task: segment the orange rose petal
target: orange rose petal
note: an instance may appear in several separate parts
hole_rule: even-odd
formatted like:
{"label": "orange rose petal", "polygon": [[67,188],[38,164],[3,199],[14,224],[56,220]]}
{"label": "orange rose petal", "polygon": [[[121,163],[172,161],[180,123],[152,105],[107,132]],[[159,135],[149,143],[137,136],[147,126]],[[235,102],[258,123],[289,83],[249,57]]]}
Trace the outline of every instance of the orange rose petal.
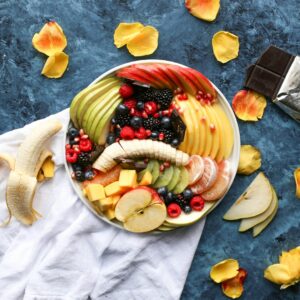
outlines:
{"label": "orange rose petal", "polygon": [[230,279],[227,280],[221,283],[223,293],[228,297],[232,299],[235,299],[240,297],[244,291],[243,284],[247,276],[247,271],[241,268],[240,267],[239,272],[234,278]]}
{"label": "orange rose petal", "polygon": [[60,78],[64,73],[68,65],[69,60],[69,56],[63,52],[60,52],[48,57],[48,58],[43,68],[42,73],[45,76],[49,78]]}
{"label": "orange rose petal", "polygon": [[185,0],[185,5],[189,12],[194,16],[200,19],[207,21],[214,21],[216,18],[220,8],[220,0]]}
{"label": "orange rose petal", "polygon": [[52,21],[45,24],[39,33],[36,33],[33,37],[32,42],[33,46],[36,50],[49,56],[53,55],[58,52],[62,52],[65,48],[67,45],[67,40],[62,29],[59,25],[59,24],[54,21]]}
{"label": "orange rose petal", "polygon": [[119,48],[125,45],[133,38],[140,33],[140,32],[144,27],[144,25],[138,22],[134,23],[120,23],[116,29],[114,33],[114,43],[117,48]]}
{"label": "orange rose petal", "polygon": [[300,198],[300,167],[298,168],[294,171],[294,175],[296,186],[296,197],[299,198]]}
{"label": "orange rose petal", "polygon": [[150,26],[145,26],[140,32],[140,33],[130,40],[127,44],[128,51],[134,56],[143,56],[152,54],[157,48],[158,46],[158,42],[159,32],[154,27]]}
{"label": "orange rose petal", "polygon": [[265,108],[267,104],[266,99],[265,97],[253,91],[249,90],[241,90],[234,96],[232,104],[233,109],[235,113],[238,118],[244,121],[257,121],[263,117],[264,111]]}

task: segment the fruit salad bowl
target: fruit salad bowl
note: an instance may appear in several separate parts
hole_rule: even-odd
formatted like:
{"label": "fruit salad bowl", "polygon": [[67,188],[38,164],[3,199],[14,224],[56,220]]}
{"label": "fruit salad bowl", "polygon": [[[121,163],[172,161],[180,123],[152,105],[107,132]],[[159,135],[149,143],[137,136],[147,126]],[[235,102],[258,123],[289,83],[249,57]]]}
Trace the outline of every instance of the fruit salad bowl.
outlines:
{"label": "fruit salad bowl", "polygon": [[240,144],[240,136],[236,119],[228,102],[219,89],[198,71],[174,62],[162,60],[141,60],[124,64],[105,72],[73,98],[70,108],[70,123],[64,147],[66,155],[65,165],[72,185],[82,202],[100,219],[112,225],[135,233],[154,232],[166,232],[193,224],[202,219],[220,203],[229,189],[235,177],[239,160]]}

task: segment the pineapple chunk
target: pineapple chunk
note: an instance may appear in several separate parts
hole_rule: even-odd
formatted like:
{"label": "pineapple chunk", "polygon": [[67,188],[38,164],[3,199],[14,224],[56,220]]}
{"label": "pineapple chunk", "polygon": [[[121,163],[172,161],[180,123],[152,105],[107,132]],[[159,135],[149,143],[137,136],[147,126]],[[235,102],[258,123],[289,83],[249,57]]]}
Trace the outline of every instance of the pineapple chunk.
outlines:
{"label": "pineapple chunk", "polygon": [[121,170],[119,178],[119,185],[122,187],[129,187],[131,188],[136,186],[137,184],[137,174],[136,170]]}
{"label": "pineapple chunk", "polygon": [[121,197],[120,195],[116,195],[112,196],[113,201],[112,208],[114,209],[116,205]]}
{"label": "pineapple chunk", "polygon": [[107,197],[115,195],[119,195],[122,194],[128,190],[128,188],[120,186],[119,181],[117,181],[105,186],[105,193]]}
{"label": "pineapple chunk", "polygon": [[114,219],[115,217],[115,210],[111,208],[110,209],[104,212],[104,215],[110,220]]}
{"label": "pineapple chunk", "polygon": [[104,187],[100,184],[90,184],[85,188],[87,196],[90,201],[95,201],[106,198],[105,197],[105,194]]}
{"label": "pineapple chunk", "polygon": [[102,212],[103,212],[111,208],[113,203],[113,201],[112,197],[106,197],[108,198],[100,199],[98,202],[100,208]]}
{"label": "pineapple chunk", "polygon": [[146,186],[151,184],[152,182],[152,174],[148,171],[146,171],[146,172],[143,176],[140,182],[139,181],[139,185],[142,185]]}

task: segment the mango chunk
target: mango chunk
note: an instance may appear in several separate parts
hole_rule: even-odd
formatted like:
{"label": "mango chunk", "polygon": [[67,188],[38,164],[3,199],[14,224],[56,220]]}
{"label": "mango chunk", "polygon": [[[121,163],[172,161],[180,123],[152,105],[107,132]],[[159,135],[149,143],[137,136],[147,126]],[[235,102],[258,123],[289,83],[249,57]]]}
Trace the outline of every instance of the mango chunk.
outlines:
{"label": "mango chunk", "polygon": [[152,182],[152,174],[148,171],[146,171],[146,172],[143,176],[140,182],[139,181],[139,185],[142,185],[146,186],[151,184]]}
{"label": "mango chunk", "polygon": [[111,208],[112,208],[113,201],[112,197],[108,197],[103,199],[98,200],[98,203],[101,210],[103,212]]}
{"label": "mango chunk", "polygon": [[137,184],[137,174],[136,170],[123,170],[125,169],[121,170],[119,178],[119,183],[120,187],[127,187],[132,188],[136,186]]}
{"label": "mango chunk", "polygon": [[109,210],[108,208],[108,210],[104,212],[104,215],[110,220],[114,219],[115,217],[115,210],[110,208]]}
{"label": "mango chunk", "polygon": [[115,195],[120,195],[126,192],[129,189],[126,187],[121,187],[119,183],[119,181],[117,181],[105,186],[105,193],[107,197]]}
{"label": "mango chunk", "polygon": [[102,185],[98,184],[90,184],[85,188],[88,199],[93,202],[98,200],[106,198],[104,188]]}
{"label": "mango chunk", "polygon": [[116,204],[117,204],[121,197],[121,195],[115,195],[111,196],[113,201],[112,206],[113,209],[115,209]]}

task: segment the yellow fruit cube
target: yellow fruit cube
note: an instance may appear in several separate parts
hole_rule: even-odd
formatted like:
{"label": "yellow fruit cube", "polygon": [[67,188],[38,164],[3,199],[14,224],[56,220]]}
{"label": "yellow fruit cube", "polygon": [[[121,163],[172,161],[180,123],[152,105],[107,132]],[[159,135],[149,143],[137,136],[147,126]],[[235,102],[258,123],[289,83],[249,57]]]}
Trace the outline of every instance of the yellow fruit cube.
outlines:
{"label": "yellow fruit cube", "polygon": [[137,182],[137,174],[136,170],[123,170],[125,169],[121,170],[119,178],[119,185],[122,187],[131,187],[131,188],[135,186]]}
{"label": "yellow fruit cube", "polygon": [[51,158],[50,156],[49,158],[47,158],[42,166],[42,170],[45,177],[46,178],[51,178],[55,175],[54,174],[55,165]]}
{"label": "yellow fruit cube", "polygon": [[90,184],[85,188],[87,196],[90,201],[95,201],[106,198],[105,197],[105,194],[104,187],[100,184]]}
{"label": "yellow fruit cube", "polygon": [[114,219],[115,217],[115,210],[111,208],[110,209],[104,212],[104,215],[110,220]]}
{"label": "yellow fruit cube", "polygon": [[87,193],[86,188],[84,188],[83,187],[82,192],[85,197],[87,197]]}
{"label": "yellow fruit cube", "polygon": [[148,171],[146,171],[141,180],[139,183],[139,185],[143,185],[146,186],[151,184],[152,182],[152,174]]}
{"label": "yellow fruit cube", "polygon": [[112,195],[113,204],[112,205],[113,210],[121,197],[120,195],[114,195],[113,197]]}
{"label": "yellow fruit cube", "polygon": [[127,191],[128,188],[120,186],[119,181],[117,181],[105,186],[105,193],[107,197],[115,195],[119,195],[122,194]]}
{"label": "yellow fruit cube", "polygon": [[105,211],[111,208],[113,203],[113,201],[112,197],[106,197],[108,198],[100,199],[98,202],[99,206],[101,210],[101,211]]}
{"label": "yellow fruit cube", "polygon": [[40,182],[44,181],[45,179],[45,177],[41,169],[38,173],[37,177],[37,181]]}

